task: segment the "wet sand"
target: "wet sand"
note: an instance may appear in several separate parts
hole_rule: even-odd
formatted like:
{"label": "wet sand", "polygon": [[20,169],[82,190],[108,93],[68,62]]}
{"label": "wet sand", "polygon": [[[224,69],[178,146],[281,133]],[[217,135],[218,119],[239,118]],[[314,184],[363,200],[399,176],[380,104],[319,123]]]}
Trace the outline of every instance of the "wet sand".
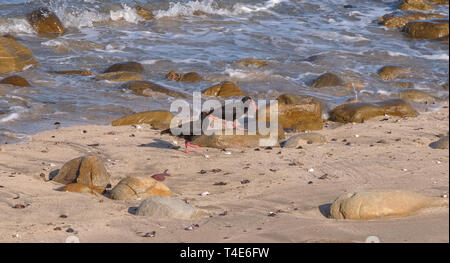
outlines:
{"label": "wet sand", "polygon": [[[33,136],[29,142],[0,146],[0,242],[64,242],[68,236],[75,235],[83,242],[364,242],[368,236],[378,236],[382,242],[449,242],[449,208],[426,210],[408,217],[365,221],[352,221],[334,220],[326,218],[327,208],[337,196],[349,191],[384,189],[398,189],[409,190],[433,196],[440,196],[449,193],[449,150],[435,150],[427,146],[449,131],[449,109],[445,107],[436,112],[423,114],[416,118],[377,118],[361,124],[339,125],[331,122],[320,133],[328,139],[324,145],[311,144],[299,149],[229,149],[231,156],[217,149],[201,149],[192,155],[184,154],[184,146],[173,150],[174,142],[183,146],[183,141],[168,135],[160,136],[158,132],[144,125],[140,130],[134,127],[84,126],[55,129]],[[211,218],[191,220],[158,220],[129,213],[142,201],[116,201],[100,196],[56,191],[61,185],[51,181],[46,182],[40,175],[47,177],[69,160],[88,154],[96,154],[103,160],[112,177],[113,186],[126,176],[150,175],[167,170],[172,175],[164,183],[175,193],[174,197],[211,212]],[[192,231],[183,230],[192,223],[200,226]],[[156,237],[141,237],[155,230]],[[18,204],[24,204],[24,209],[11,208]],[[199,196],[204,191],[210,192],[208,196]],[[227,185],[213,185],[223,181]],[[72,233],[65,232],[69,228],[74,229]]]}

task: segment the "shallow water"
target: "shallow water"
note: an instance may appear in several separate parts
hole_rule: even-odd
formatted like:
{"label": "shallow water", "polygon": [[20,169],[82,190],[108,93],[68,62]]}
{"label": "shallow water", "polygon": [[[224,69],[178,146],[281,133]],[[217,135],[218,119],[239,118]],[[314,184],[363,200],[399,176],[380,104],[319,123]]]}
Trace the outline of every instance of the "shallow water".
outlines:
{"label": "shallow water", "polygon": [[[447,92],[440,86],[448,81],[449,52],[447,43],[411,39],[395,29],[389,30],[377,24],[376,19],[385,14],[395,11],[398,1],[350,0],[315,1],[297,0],[274,0],[260,1],[248,0],[214,1],[210,0],[190,1],[141,1],[97,0],[61,1],[54,0],[30,1],[22,0],[6,1],[0,0],[0,34],[12,34],[33,51],[41,66],[17,73],[33,83],[32,87],[22,88],[0,85],[0,143],[16,141],[36,132],[54,128],[53,122],[61,122],[63,126],[91,123],[103,124],[129,113],[154,109],[169,109],[170,98],[151,98],[138,96],[119,88],[121,84],[95,80],[91,77],[57,75],[46,72],[53,70],[82,69],[100,73],[113,63],[128,61],[141,62],[145,68],[145,79],[185,92],[199,91],[220,81],[231,80],[253,96],[259,98],[272,98],[282,93],[308,94],[322,98],[332,105],[336,105],[356,96],[353,88],[315,90],[307,85],[311,80],[324,72],[335,72],[347,82],[365,83],[366,87],[357,91],[357,96],[369,101],[396,95],[400,89],[377,78],[376,71],[384,65],[409,66],[414,73],[402,81],[415,82],[415,89],[423,89],[440,98],[449,96]],[[55,12],[68,30],[67,34],[56,39],[39,38],[25,19],[25,15],[40,6],[45,6]],[[198,72],[207,80],[197,83],[178,83],[166,81],[163,76],[172,69],[181,72]],[[269,66],[260,68],[243,68],[232,61],[245,58],[259,58],[269,60]],[[151,8],[157,18],[151,21],[144,21],[136,14],[135,5]],[[433,11],[448,16],[448,4]],[[194,15],[194,11],[203,11],[204,15]],[[351,4],[354,8],[343,8]]]}

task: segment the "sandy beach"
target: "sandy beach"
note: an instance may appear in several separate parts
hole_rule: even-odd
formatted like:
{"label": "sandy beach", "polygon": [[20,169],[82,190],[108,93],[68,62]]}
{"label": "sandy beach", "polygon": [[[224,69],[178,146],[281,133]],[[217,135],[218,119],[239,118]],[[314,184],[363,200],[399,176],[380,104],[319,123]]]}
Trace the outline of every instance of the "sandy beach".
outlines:
{"label": "sandy beach", "polygon": [[[396,189],[413,191],[432,196],[449,195],[449,150],[432,149],[428,145],[449,131],[449,110],[446,106],[435,112],[422,114],[415,118],[381,117],[372,119],[361,124],[340,124],[327,122],[323,130],[316,132],[325,136],[328,141],[324,144],[309,144],[300,149],[275,148],[271,149],[227,149],[231,155],[217,149],[204,148],[191,155],[184,153],[184,146],[176,150],[176,145],[183,145],[183,140],[167,135],[162,135],[145,124],[138,128],[131,126],[118,127],[94,125],[54,129],[32,136],[28,142],[0,145],[0,242],[64,242],[68,236],[75,235],[83,242],[364,242],[368,236],[378,236],[382,242],[449,242],[449,208],[428,209],[407,217],[363,221],[353,220],[336,220],[327,218],[329,205],[340,195],[349,191]],[[111,175],[112,187],[123,178],[160,173],[167,169],[170,175],[164,183],[173,191],[174,197],[209,212],[211,217],[192,220],[156,220],[150,217],[133,215],[132,211],[141,201],[115,201],[104,196],[57,191],[62,185],[45,179],[66,162],[74,158],[93,154],[99,156]],[[185,227],[198,224],[194,230],[188,232]],[[142,237],[154,231],[155,237]],[[12,208],[19,204],[25,205],[23,209]],[[199,195],[207,190],[210,194],[206,196]]]}

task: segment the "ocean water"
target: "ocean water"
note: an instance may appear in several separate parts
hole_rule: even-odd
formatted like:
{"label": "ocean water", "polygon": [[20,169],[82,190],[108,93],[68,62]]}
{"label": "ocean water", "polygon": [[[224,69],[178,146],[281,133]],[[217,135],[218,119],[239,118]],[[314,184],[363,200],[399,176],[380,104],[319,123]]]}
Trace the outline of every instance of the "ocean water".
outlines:
{"label": "ocean water", "polygon": [[[387,29],[375,21],[382,15],[395,11],[399,1],[389,0],[261,0],[196,0],[151,1],[113,0],[28,0],[0,1],[0,34],[12,34],[33,51],[41,66],[16,73],[31,81],[32,87],[21,88],[0,85],[0,143],[22,140],[31,134],[54,128],[54,122],[61,122],[63,126],[82,124],[106,124],[114,119],[130,113],[155,109],[169,110],[171,98],[151,98],[139,96],[120,88],[120,83],[95,80],[91,77],[56,75],[47,72],[54,70],[84,69],[99,74],[114,62],[137,61],[145,66],[145,79],[184,92],[199,91],[221,81],[231,80],[255,98],[274,98],[283,93],[312,95],[323,99],[332,107],[356,96],[367,101],[383,99],[397,94],[401,89],[389,82],[381,81],[375,73],[384,65],[409,66],[413,73],[402,81],[414,83],[414,88],[424,90],[440,98],[448,98],[448,93],[441,85],[448,82],[449,52],[448,44],[436,41],[415,40],[396,29]],[[40,38],[26,21],[26,14],[44,5],[56,13],[68,30],[67,34],[55,39]],[[314,89],[309,86],[310,81],[324,72],[335,72],[346,82],[365,83],[365,88]],[[163,77],[171,70],[200,73],[206,80],[198,83],[169,82]],[[267,60],[270,65],[260,68],[245,68],[233,62],[245,58],[258,58]],[[148,22],[138,16],[134,8],[138,5],[151,9],[156,17]],[[431,11],[448,16],[448,4]],[[200,10],[203,15],[194,15]]]}

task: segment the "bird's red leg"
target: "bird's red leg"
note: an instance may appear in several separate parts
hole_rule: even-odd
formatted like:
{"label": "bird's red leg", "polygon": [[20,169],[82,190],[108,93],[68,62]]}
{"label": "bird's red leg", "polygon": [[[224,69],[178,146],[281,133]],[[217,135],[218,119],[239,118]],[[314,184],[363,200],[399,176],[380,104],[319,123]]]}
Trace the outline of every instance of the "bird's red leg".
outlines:
{"label": "bird's red leg", "polygon": [[201,147],[196,145],[191,144],[190,142],[186,141],[185,144],[185,152],[188,153],[194,153],[190,151],[188,149],[189,146],[197,149],[201,149]]}
{"label": "bird's red leg", "polygon": [[240,130],[247,130],[236,125],[236,121],[235,121],[231,123],[233,124],[232,125],[235,129]]}

